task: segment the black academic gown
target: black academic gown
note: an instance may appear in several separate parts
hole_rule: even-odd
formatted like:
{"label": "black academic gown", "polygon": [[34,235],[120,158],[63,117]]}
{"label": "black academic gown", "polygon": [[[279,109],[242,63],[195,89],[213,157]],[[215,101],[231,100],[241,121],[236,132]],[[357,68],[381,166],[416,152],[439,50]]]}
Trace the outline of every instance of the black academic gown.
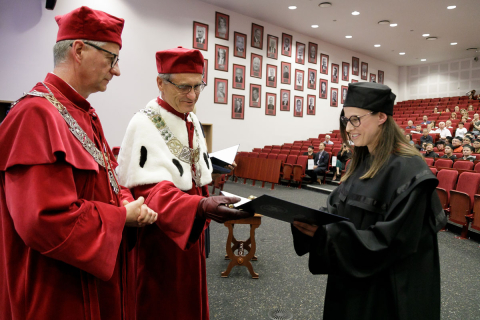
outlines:
{"label": "black academic gown", "polygon": [[314,274],[328,274],[323,320],[335,319],[362,320],[372,319],[421,320],[440,319],[440,272],[437,233],[447,222],[435,189],[439,182],[420,157],[404,157],[392,155],[387,164],[371,179],[358,179],[367,171],[369,158],[367,157],[353,175],[336,189],[328,198],[328,212],[350,218],[350,222],[341,222],[319,227],[313,238],[307,236],[292,227],[295,249],[298,255],[309,253],[309,269]]}

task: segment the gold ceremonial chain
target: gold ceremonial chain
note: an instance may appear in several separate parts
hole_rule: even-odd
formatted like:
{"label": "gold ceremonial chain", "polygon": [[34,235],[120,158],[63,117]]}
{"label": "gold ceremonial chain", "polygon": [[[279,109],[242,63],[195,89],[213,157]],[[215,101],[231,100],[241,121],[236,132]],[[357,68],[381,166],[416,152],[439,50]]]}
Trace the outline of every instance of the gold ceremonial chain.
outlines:
{"label": "gold ceremonial chain", "polygon": [[[41,81],[42,85],[50,92],[48,94],[36,91],[26,93],[11,106],[13,107],[22,98],[28,95],[46,98],[59,112],[67,124],[73,135],[79,140],[83,147],[93,158],[98,164],[107,170],[110,183],[115,193],[118,194],[120,190],[117,181],[118,181],[115,172],[111,166],[107,152],[103,154],[90,139],[85,132],[67,110],[56,98],[48,87]],[[104,161],[104,156],[108,160]],[[105,144],[103,149],[106,149]]]}
{"label": "gold ceremonial chain", "polygon": [[184,146],[175,136],[166,123],[164,118],[157,112],[149,108],[139,110],[149,118],[157,129],[164,140],[171,153],[180,160],[190,165],[192,173],[192,177],[197,187],[200,187],[201,171],[199,164],[200,154],[200,141],[199,134],[191,115],[189,115],[197,138],[197,143],[198,147],[195,149]]}

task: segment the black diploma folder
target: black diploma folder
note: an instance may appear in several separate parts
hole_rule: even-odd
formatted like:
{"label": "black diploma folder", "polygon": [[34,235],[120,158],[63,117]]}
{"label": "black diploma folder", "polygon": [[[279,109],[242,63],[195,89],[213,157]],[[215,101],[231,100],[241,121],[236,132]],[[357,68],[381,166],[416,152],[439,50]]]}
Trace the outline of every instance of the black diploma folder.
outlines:
{"label": "black diploma folder", "polygon": [[276,219],[291,223],[294,221],[298,221],[316,225],[324,225],[341,221],[347,221],[350,219],[337,215],[331,214],[327,212],[309,208],[277,198],[267,195],[262,195],[262,196],[236,207],[236,209],[241,209],[248,212],[256,213]]}

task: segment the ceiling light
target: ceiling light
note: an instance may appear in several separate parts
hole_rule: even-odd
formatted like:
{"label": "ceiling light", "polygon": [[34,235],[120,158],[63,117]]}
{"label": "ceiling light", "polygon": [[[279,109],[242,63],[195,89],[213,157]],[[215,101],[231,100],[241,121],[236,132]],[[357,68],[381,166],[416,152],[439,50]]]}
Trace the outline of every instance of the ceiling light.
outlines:
{"label": "ceiling light", "polygon": [[437,37],[427,37],[426,40],[432,41],[437,40]]}
{"label": "ceiling light", "polygon": [[348,39],[352,38],[352,36],[351,35],[347,35],[347,36],[344,37]]}
{"label": "ceiling light", "polygon": [[454,9],[457,7],[453,5],[451,6],[447,6],[447,9]]}
{"label": "ceiling light", "polygon": [[431,35],[427,33],[426,34],[422,34],[422,37],[428,37]]}
{"label": "ceiling light", "polygon": [[395,27],[399,24],[394,23],[390,23],[390,27]]}
{"label": "ceiling light", "polygon": [[422,62],[427,60],[425,59],[421,59]]}
{"label": "ceiling light", "polygon": [[318,28],[320,26],[318,25],[311,25],[312,28]]}
{"label": "ceiling light", "polygon": [[297,7],[295,6],[289,6],[288,9],[293,10],[297,9]]}
{"label": "ceiling light", "polygon": [[405,55],[405,52],[400,52],[399,55]]}
{"label": "ceiling light", "polygon": [[318,6],[322,8],[327,8],[332,6],[333,5],[329,2],[323,2],[318,5]]}
{"label": "ceiling light", "polygon": [[352,11],[352,15],[358,15],[361,13],[357,11],[354,11],[353,13]]}
{"label": "ceiling light", "polygon": [[453,42],[451,43],[449,44],[451,45],[457,45],[457,42]]}
{"label": "ceiling light", "polygon": [[374,47],[380,47],[382,45],[378,44],[375,44]]}
{"label": "ceiling light", "polygon": [[389,25],[390,23],[390,21],[388,20],[382,20],[378,22],[378,24],[383,25]]}
{"label": "ceiling light", "polygon": [[471,50],[475,51],[479,48],[473,47],[465,49],[468,51],[473,51]]}

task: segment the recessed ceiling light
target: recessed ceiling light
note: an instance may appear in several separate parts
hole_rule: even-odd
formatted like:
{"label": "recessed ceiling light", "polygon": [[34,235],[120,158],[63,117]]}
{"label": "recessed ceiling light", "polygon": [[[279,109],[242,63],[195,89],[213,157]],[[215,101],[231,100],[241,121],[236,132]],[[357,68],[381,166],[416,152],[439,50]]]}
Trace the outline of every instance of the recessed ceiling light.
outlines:
{"label": "recessed ceiling light", "polygon": [[399,55],[405,55],[405,52],[400,52]]}
{"label": "recessed ceiling light", "polygon": [[437,37],[427,37],[426,40],[432,41],[437,40]]}
{"label": "recessed ceiling light", "polygon": [[475,51],[479,48],[473,47],[465,49],[468,51],[475,50]]}
{"label": "recessed ceiling light", "polygon": [[329,2],[323,2],[318,5],[318,6],[322,8],[327,8],[332,6],[333,5]]}
{"label": "recessed ceiling light", "polygon": [[361,13],[357,11],[354,11],[353,13],[352,11],[352,15],[358,15]]}
{"label": "recessed ceiling light", "polygon": [[447,6],[447,9],[454,9],[457,7],[454,5],[450,6]]}
{"label": "recessed ceiling light", "polygon": [[347,36],[344,37],[348,39],[352,38],[352,36],[351,35],[347,35]]}
{"label": "recessed ceiling light", "polygon": [[289,6],[288,9],[293,10],[297,9],[297,7],[295,6]]}
{"label": "recessed ceiling light", "polygon": [[390,27],[395,27],[399,24],[394,23],[390,23]]}
{"label": "recessed ceiling light", "polygon": [[421,59],[421,61],[426,61],[426,59]]}
{"label": "recessed ceiling light", "polygon": [[311,25],[312,28],[318,28],[320,26],[318,25]]}
{"label": "recessed ceiling light", "polygon": [[431,35],[427,33],[426,34],[422,34],[422,37],[428,37]]}
{"label": "recessed ceiling light", "polygon": [[374,47],[380,47],[382,45],[378,44],[375,44]]}
{"label": "recessed ceiling light", "polygon": [[449,44],[451,45],[457,45],[457,42],[453,42],[451,43]]}
{"label": "recessed ceiling light", "polygon": [[390,23],[390,21],[388,20],[382,20],[378,22],[378,24],[383,25],[389,25]]}

